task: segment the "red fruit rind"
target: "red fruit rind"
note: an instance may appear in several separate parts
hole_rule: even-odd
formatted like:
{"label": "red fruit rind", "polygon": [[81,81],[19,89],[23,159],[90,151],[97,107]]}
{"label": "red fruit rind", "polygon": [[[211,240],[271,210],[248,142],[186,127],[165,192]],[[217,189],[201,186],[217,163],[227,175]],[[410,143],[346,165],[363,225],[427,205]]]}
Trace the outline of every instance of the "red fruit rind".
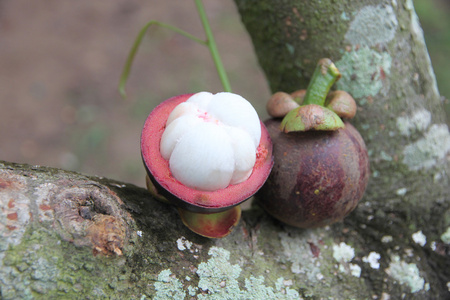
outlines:
{"label": "red fruit rind", "polygon": [[223,211],[232,207],[251,197],[264,183],[268,176],[273,165],[272,148],[272,143],[269,135],[263,123],[261,121],[261,137],[257,152],[256,162],[251,175],[247,180],[241,183],[233,185],[229,185],[227,188],[214,191],[203,191],[188,187],[183,184],[174,178],[170,171],[169,162],[162,157],[160,153],[160,141],[163,134],[168,116],[177,105],[188,100],[193,94],[186,94],[173,97],[163,102],[152,111],[145,122],[141,137],[141,154],[149,176],[159,193],[175,204],[185,209],[197,212],[216,212]]}

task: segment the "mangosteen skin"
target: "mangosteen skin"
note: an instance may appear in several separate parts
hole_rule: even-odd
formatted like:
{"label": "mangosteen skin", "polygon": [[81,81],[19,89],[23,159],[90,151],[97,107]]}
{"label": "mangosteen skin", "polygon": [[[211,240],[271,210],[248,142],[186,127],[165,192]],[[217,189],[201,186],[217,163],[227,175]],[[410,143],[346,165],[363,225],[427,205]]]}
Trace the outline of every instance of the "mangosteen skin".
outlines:
{"label": "mangosteen skin", "polygon": [[366,146],[360,134],[350,123],[346,122],[344,128],[333,131],[315,131],[283,133],[280,129],[280,120],[270,119],[265,122],[273,143],[274,166],[270,175],[264,186],[260,189],[256,196],[256,202],[275,218],[289,225],[302,228],[318,227],[328,225],[341,220],[355,209],[365,190],[369,179],[369,161]]}

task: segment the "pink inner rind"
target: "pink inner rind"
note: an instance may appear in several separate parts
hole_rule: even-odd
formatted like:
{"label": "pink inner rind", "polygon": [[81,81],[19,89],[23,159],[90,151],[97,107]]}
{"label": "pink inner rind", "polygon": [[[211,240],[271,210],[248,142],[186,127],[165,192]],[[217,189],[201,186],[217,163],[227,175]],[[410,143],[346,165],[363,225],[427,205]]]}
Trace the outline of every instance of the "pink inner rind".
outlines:
{"label": "pink inner rind", "polygon": [[272,145],[269,135],[263,123],[261,121],[261,141],[258,147],[256,164],[251,175],[246,181],[235,185],[231,185],[226,188],[215,191],[202,191],[191,188],[184,185],[173,177],[170,170],[168,161],[163,158],[160,153],[160,142],[168,116],[177,105],[188,100],[192,93],[173,97],[165,101],[156,107],[150,114],[145,122],[141,137],[141,154],[149,176],[155,182],[166,191],[159,191],[171,200],[177,202],[181,200],[190,204],[184,207],[187,209],[198,211],[198,208],[203,208],[207,211],[212,210],[216,211],[228,208],[234,206],[251,197],[265,182],[273,166]]}

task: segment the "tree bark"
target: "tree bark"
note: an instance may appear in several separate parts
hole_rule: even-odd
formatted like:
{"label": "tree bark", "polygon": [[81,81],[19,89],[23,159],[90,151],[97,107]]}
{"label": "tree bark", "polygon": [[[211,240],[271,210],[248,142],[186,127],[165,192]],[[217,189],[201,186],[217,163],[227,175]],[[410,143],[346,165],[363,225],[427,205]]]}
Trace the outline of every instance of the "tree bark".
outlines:
{"label": "tree bark", "polygon": [[291,91],[305,87],[318,59],[324,57],[332,58],[344,75],[336,87],[349,91],[357,99],[359,110],[354,123],[365,139],[371,158],[372,176],[366,195],[356,210],[342,222],[325,228],[302,230],[283,225],[256,207],[244,212],[242,221],[227,238],[213,240],[197,236],[184,227],[174,207],[157,201],[144,189],[125,183],[51,168],[0,162],[0,296],[4,299],[62,298],[83,299],[109,298],[114,299],[266,299],[332,298],[340,299],[443,299],[449,296],[450,268],[450,252],[449,163],[450,137],[423,38],[411,1],[265,1],[235,0],[243,21],[251,36],[259,59],[273,90]]}

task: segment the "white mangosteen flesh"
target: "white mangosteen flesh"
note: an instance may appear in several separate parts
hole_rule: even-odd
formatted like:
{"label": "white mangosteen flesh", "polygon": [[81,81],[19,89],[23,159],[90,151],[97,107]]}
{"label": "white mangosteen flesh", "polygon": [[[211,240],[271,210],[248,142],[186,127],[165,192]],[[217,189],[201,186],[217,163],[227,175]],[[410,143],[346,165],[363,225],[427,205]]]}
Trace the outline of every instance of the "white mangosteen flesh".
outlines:
{"label": "white mangosteen flesh", "polygon": [[207,92],[201,92],[191,96],[187,101],[180,104],[171,112],[167,120],[165,129],[161,139],[160,148],[161,155],[168,161],[170,170],[174,178],[189,187],[206,191],[213,191],[225,188],[231,184],[237,184],[243,182],[251,175],[256,159],[256,154],[261,136],[261,126],[259,118],[253,106],[244,98],[236,94],[226,92],[214,94]]}

